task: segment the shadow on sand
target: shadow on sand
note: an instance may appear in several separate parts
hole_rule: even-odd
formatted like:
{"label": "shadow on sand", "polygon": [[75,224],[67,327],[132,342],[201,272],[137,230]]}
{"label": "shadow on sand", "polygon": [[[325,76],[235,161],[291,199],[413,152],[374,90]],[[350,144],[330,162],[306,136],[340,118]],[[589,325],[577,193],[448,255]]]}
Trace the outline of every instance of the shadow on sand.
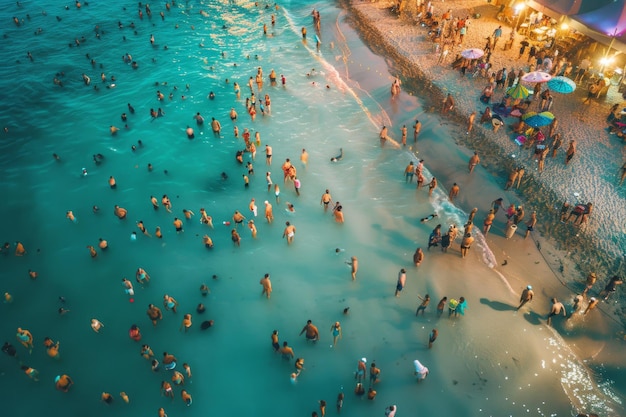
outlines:
{"label": "shadow on sand", "polygon": [[486,298],[480,298],[480,303],[485,305],[497,311],[515,311],[517,307],[501,302],[497,301],[493,301]]}

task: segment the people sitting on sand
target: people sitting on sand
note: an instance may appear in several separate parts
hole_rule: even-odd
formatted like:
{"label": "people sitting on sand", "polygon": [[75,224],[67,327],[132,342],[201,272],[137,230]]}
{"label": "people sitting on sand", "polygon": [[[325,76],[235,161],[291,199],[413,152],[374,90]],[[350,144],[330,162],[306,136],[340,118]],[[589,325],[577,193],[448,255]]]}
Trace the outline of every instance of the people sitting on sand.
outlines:
{"label": "people sitting on sand", "polygon": [[492,118],[492,115],[490,107],[486,107],[484,112],[482,114],[480,121],[481,124],[483,124],[487,122],[490,122]]}

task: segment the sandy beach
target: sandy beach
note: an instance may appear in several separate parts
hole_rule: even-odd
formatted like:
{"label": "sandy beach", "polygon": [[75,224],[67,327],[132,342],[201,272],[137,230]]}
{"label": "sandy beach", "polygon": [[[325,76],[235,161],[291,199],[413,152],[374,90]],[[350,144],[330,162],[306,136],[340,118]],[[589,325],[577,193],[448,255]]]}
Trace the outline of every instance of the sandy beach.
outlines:
{"label": "sandy beach", "polygon": [[[623,271],[623,252],[626,230],[622,219],[626,217],[625,188],[617,186],[617,175],[626,157],[622,140],[607,133],[605,120],[612,104],[624,101],[614,85],[607,96],[587,105],[582,105],[587,90],[583,84],[571,95],[556,94],[553,112],[559,121],[559,132],[565,138],[575,138],[578,143],[577,161],[566,168],[563,163],[564,149],[554,158],[548,158],[544,172],[540,174],[530,151],[521,148],[513,141],[515,135],[503,128],[497,133],[492,132],[491,123],[482,126],[477,122],[473,134],[465,135],[468,115],[475,110],[478,120],[486,105],[477,100],[487,80],[481,77],[462,76],[450,66],[456,55],[466,48],[483,48],[486,39],[499,25],[503,27],[504,38],[508,39],[513,28],[496,19],[497,7],[481,1],[435,3],[435,14],[439,15],[449,8],[455,17],[481,15],[477,20],[472,19],[462,45],[450,45],[450,54],[440,63],[435,43],[428,39],[428,29],[418,24],[414,4],[407,4],[403,17],[397,17],[388,10],[393,2],[356,2],[350,3],[362,36],[377,52],[389,56],[391,71],[401,78],[406,89],[432,103],[428,113],[438,113],[446,94],[451,92],[456,102],[455,108],[443,123],[454,120],[450,133],[456,143],[469,151],[478,151],[481,157],[481,167],[504,179],[515,166],[524,166],[526,173],[519,189],[500,194],[525,202],[527,209],[537,210],[539,218],[537,230],[557,249],[549,256],[554,274],[577,288],[589,272],[600,271],[606,276]],[[583,229],[561,224],[558,220],[560,207],[564,201],[571,203],[594,202],[597,210]],[[512,49],[504,50],[500,44],[493,53],[491,61],[495,71],[502,67],[529,70],[526,58],[519,60],[519,42],[527,38],[516,33]],[[465,193],[461,193],[462,206],[469,210],[472,206],[481,207],[477,202],[464,201]],[[497,90],[491,103],[497,103],[504,94],[504,90]],[[511,125],[515,119],[507,118],[506,123]],[[538,108],[538,100],[531,105]]]}

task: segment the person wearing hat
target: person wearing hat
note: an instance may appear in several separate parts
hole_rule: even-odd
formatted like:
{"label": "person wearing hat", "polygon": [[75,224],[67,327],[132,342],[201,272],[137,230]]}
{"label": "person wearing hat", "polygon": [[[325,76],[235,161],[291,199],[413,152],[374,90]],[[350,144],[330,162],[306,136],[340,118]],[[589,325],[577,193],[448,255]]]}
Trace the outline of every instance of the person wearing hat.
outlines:
{"label": "person wearing hat", "polygon": [[599,302],[599,300],[594,297],[591,297],[588,305],[583,314],[585,315],[591,310],[595,309],[597,305]]}
{"label": "person wearing hat", "polygon": [[360,383],[362,382],[366,375],[366,367],[367,359],[364,357],[359,360],[359,361],[357,365],[357,369],[355,373],[355,379]]}
{"label": "person wearing hat", "polygon": [[586,296],[587,292],[592,288],[595,283],[597,279],[595,272],[591,272],[587,277],[586,282],[586,287],[582,294],[584,296]]}
{"label": "person wearing hat", "polygon": [[527,303],[533,300],[534,292],[532,291],[532,287],[531,285],[527,285],[527,286],[523,291],[520,298],[520,304],[517,308],[516,310],[518,310]]}

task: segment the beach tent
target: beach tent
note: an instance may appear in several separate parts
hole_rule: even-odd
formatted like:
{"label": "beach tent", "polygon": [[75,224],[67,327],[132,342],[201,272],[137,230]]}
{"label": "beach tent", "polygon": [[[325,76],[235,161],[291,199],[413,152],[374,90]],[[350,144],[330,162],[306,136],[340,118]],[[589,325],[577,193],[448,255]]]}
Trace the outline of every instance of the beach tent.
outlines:
{"label": "beach tent", "polygon": [[614,2],[614,0],[532,0],[527,3],[534,9],[540,11],[552,17],[559,18],[554,14],[567,16],[587,13]]}
{"label": "beach tent", "polygon": [[532,8],[545,14],[597,41],[626,54],[626,0],[528,0],[527,4]]}
{"label": "beach tent", "polygon": [[604,6],[585,13],[581,13],[571,16],[572,19],[602,34],[609,36],[613,38],[622,36],[626,31],[626,1],[622,0],[616,0]]}

